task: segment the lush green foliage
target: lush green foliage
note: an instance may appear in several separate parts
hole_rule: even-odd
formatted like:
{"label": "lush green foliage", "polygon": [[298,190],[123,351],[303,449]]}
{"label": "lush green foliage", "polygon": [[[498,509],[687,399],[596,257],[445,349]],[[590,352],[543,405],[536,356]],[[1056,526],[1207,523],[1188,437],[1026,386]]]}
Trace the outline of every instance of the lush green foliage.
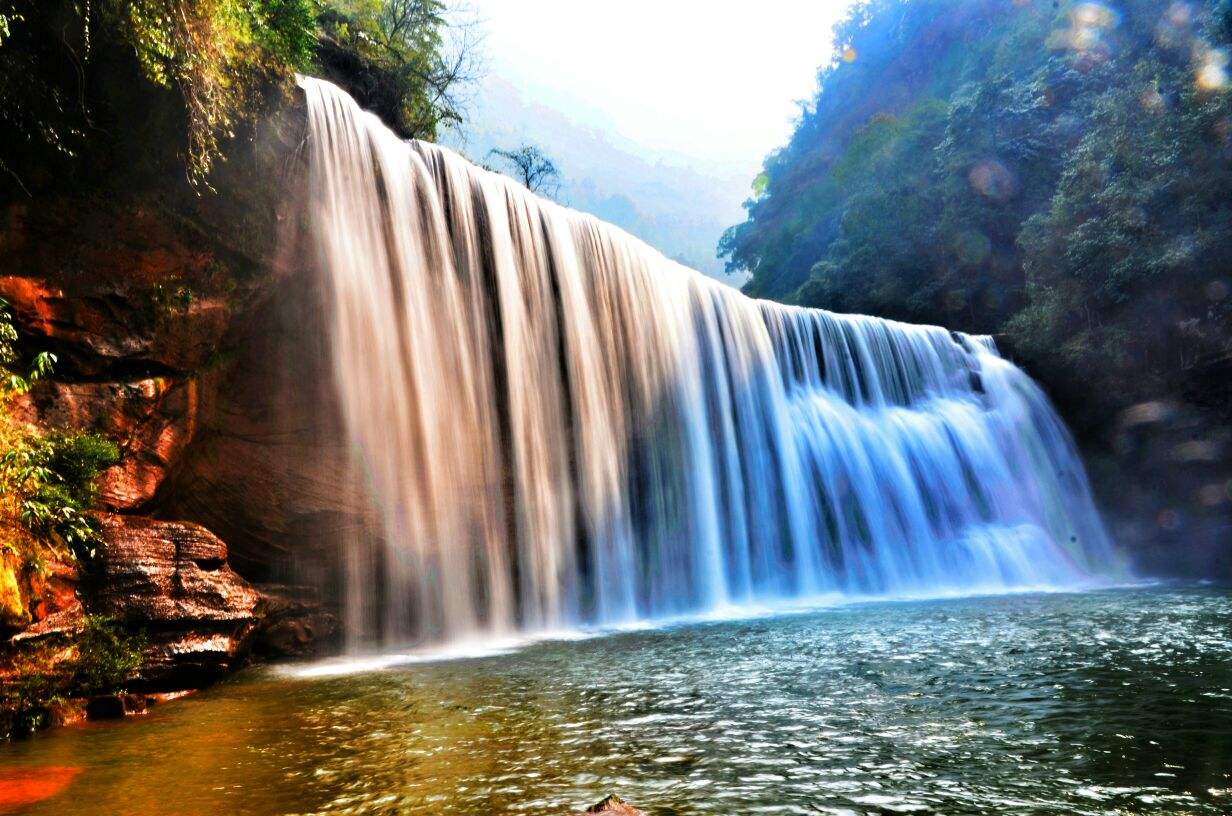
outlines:
{"label": "lush green foliage", "polygon": [[17,333],[8,303],[0,297],[0,400],[12,395],[26,393],[34,382],[48,375],[56,361],[55,355],[50,352],[42,352],[37,354],[27,372],[23,373],[19,370],[19,356],[15,347]]}
{"label": "lush green foliage", "polygon": [[88,513],[96,499],[95,479],[106,468],[118,461],[119,453],[115,443],[93,434],[55,432],[43,435],[29,434],[12,444],[0,457],[0,484],[7,495],[15,498],[18,519],[38,539],[65,545],[81,561],[86,562],[94,556],[98,538],[97,524]]}
{"label": "lush green foliage", "polygon": [[[114,24],[133,47],[146,79],[166,87],[178,88],[188,113],[190,175],[203,179],[219,149],[219,140],[233,136],[234,127],[255,107],[253,100],[262,84],[308,63],[313,39],[313,11],[309,0],[130,0],[102,8],[104,24]],[[91,25],[88,16],[82,24]]]}
{"label": "lush green foliage", "polygon": [[[0,0],[0,122],[8,138],[46,146],[68,157],[78,154],[97,133],[97,70],[111,74],[104,79],[119,83],[141,80],[179,93],[185,113],[185,158],[191,180],[202,182],[219,153],[220,141],[232,136],[236,126],[255,112],[264,87],[290,77],[291,70],[310,64],[315,32],[315,0],[71,0]],[[122,58],[125,49],[136,62],[137,76],[127,77]],[[18,169],[7,162],[3,168],[19,178]]]}
{"label": "lush green foliage", "polygon": [[1068,401],[1087,403],[1088,416],[1107,416],[1106,409],[1142,397],[1180,366],[1228,352],[1232,254],[1232,102],[1226,51],[1232,35],[1232,3],[1125,0],[1115,4],[1023,0],[875,0],[859,6],[837,30],[838,57],[820,73],[820,92],[803,114],[789,145],[768,158],[744,223],[727,232],[721,247],[732,267],[752,271],[749,293],[840,310],[866,312],[996,334]]}
{"label": "lush green foliage", "polygon": [[98,537],[97,523],[87,514],[96,501],[95,481],[100,473],[120,459],[116,444],[95,434],[59,432],[41,434],[11,419],[8,405],[13,396],[27,392],[33,383],[49,374],[56,358],[46,351],[37,355],[27,374],[20,373],[15,345],[16,335],[7,305],[0,301],[0,486],[0,555],[7,551],[25,561],[38,561],[44,550],[65,548],[83,562],[93,556]]}
{"label": "lush green foliage", "polygon": [[[469,68],[470,52],[464,47],[446,53],[446,8],[437,0],[0,0],[0,172],[26,191],[28,167],[43,149],[60,158],[74,158],[127,132],[158,129],[150,152],[165,151],[164,141],[178,145],[192,183],[204,185],[211,168],[237,130],[260,114],[278,89],[288,87],[296,70],[323,73],[342,84],[406,136],[433,137],[439,123],[457,123],[461,116],[453,94]],[[168,132],[158,92],[170,92],[183,116],[177,129]]]}
{"label": "lush green foliage", "polygon": [[472,56],[464,25],[453,49],[446,49],[447,8],[443,0],[332,0],[321,13],[317,64],[323,74],[347,88],[362,106],[377,113],[392,128],[406,138],[434,139],[440,126],[459,125],[463,114],[454,95],[459,85],[469,78]]}
{"label": "lush green foliage", "polygon": [[127,634],[115,621],[105,617],[91,615],[86,617],[79,632],[35,643],[7,647],[9,651],[2,663],[8,667],[8,673],[0,677],[0,740],[27,735],[47,725],[56,710],[69,708],[71,699],[111,693],[122,687],[141,663],[144,638]]}

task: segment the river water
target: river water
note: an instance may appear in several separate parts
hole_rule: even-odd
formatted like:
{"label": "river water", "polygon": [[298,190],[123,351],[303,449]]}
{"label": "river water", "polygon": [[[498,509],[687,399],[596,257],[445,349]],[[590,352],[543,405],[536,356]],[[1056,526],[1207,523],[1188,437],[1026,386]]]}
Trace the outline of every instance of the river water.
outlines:
{"label": "river water", "polygon": [[534,644],[485,657],[389,666],[379,671],[334,673],[335,667],[260,669],[129,722],[64,729],[0,748],[0,774],[50,769],[73,780],[61,793],[21,812],[59,816],[275,814],[564,814],[616,791],[651,814],[1126,813],[1232,813],[1232,592],[1211,588],[1158,587],[1071,594],[1037,594],[930,601],[855,604],[786,615],[674,626]]}

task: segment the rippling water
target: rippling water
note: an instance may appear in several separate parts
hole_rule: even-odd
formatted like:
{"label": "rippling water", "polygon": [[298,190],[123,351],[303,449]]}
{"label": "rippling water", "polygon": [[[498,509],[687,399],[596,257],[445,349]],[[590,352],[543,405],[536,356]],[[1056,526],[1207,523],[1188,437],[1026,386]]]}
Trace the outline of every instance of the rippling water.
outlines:
{"label": "rippling water", "polygon": [[260,670],[129,723],[64,730],[0,749],[0,769],[81,768],[65,791],[24,812],[62,816],[125,814],[561,814],[615,791],[654,814],[1120,813],[1232,813],[1232,592],[1192,587],[856,605],[787,616],[625,633],[581,641],[541,643],[507,655],[399,667],[371,673],[307,678]]}

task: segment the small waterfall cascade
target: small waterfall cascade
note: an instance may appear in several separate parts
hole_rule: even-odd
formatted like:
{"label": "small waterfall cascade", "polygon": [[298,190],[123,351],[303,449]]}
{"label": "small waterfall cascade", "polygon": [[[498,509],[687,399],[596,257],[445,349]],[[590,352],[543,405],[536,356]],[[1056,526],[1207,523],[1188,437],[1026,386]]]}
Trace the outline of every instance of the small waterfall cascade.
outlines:
{"label": "small waterfall cascade", "polygon": [[863,316],[847,316],[754,300],[677,264],[610,225],[545,200],[439,146],[401,140],[338,88],[322,80],[301,78],[309,113],[309,206],[343,425],[355,457],[355,483],[372,501],[381,543],[348,550],[346,628],[353,646],[396,645],[602,625],[832,596],[914,596],[1080,586],[1121,571],[1092,501],[1086,477],[1067,430],[1031,378],[999,356],[992,340]]}

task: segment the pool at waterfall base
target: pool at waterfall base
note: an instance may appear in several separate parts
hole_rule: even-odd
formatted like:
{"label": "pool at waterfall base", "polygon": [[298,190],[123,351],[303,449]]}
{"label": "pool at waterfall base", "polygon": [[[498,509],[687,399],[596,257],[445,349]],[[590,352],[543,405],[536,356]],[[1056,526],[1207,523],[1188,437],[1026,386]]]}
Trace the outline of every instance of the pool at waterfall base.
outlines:
{"label": "pool at waterfall base", "polygon": [[255,668],[201,694],[123,723],[69,728],[0,748],[0,774],[36,779],[41,771],[68,782],[15,812],[62,816],[268,814],[566,814],[614,792],[654,814],[977,814],[1214,814],[1232,811],[1232,590],[1202,586],[1154,586],[1072,593],[1037,593],[921,601],[853,603],[791,614],[663,626],[594,637],[548,640],[472,658],[390,665],[381,671],[315,672],[299,667]]}

